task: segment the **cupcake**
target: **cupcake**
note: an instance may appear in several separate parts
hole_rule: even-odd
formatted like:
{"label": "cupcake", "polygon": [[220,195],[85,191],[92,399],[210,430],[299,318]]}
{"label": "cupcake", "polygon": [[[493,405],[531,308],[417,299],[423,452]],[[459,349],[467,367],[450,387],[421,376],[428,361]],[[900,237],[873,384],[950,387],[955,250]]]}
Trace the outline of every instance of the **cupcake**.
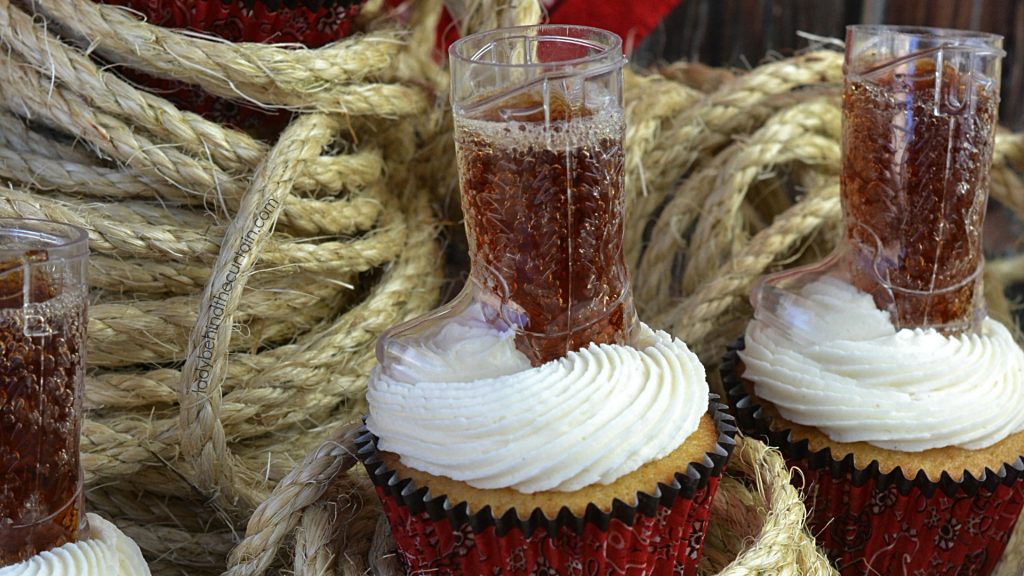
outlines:
{"label": "cupcake", "polygon": [[712,499],[733,444],[734,427],[724,408],[710,398],[704,368],[683,342],[638,322],[622,248],[625,212],[621,39],[608,32],[587,27],[538,26],[490,31],[464,38],[451,47],[455,139],[471,269],[464,290],[449,304],[423,318],[389,330],[377,345],[379,365],[369,379],[367,429],[358,450],[381,499],[402,559],[410,574],[694,574]]}
{"label": "cupcake", "polygon": [[800,471],[794,482],[805,489],[809,527],[842,574],[913,574],[915,569],[930,574],[989,574],[998,562],[1024,503],[1024,356],[1004,325],[987,318],[977,333],[949,337],[934,330],[896,330],[887,313],[876,309],[873,299],[844,280],[826,275],[804,286],[800,292],[801,330],[780,329],[775,317],[754,317],[743,340],[727,354],[721,373],[741,430],[780,448],[788,463]]}
{"label": "cupcake", "polygon": [[1024,503],[1024,354],[1006,327],[986,315],[981,280],[981,240],[996,119],[1001,38],[989,35],[936,29],[857,26],[848,29],[843,114],[842,196],[845,234],[836,253],[823,264],[764,277],[753,290],[754,315],[742,340],[725,358],[721,373],[742,430],[779,447],[806,491],[810,528],[842,574],[990,574],[1000,558]]}
{"label": "cupcake", "polygon": [[475,306],[438,332],[405,350],[405,360],[374,372],[368,394],[370,413],[357,455],[365,465],[381,499],[401,557],[410,574],[624,574],[637,568],[648,574],[694,574],[713,496],[733,443],[734,426],[723,408],[710,398],[702,365],[679,339],[643,327],[634,346],[595,344],[536,367],[515,346],[514,331],[496,331]]}
{"label": "cupcake", "polygon": [[[315,49],[351,34],[356,17],[365,0],[98,0],[103,3],[128,7],[140,14],[152,25],[200,33],[232,42],[276,43],[296,44]],[[292,114],[285,110],[260,109],[242,101],[233,101],[208,94],[197,87],[173,80],[153,77],[139,72],[124,70],[126,76],[184,109],[197,113],[210,120],[242,129],[264,139],[271,139],[287,125]]]}

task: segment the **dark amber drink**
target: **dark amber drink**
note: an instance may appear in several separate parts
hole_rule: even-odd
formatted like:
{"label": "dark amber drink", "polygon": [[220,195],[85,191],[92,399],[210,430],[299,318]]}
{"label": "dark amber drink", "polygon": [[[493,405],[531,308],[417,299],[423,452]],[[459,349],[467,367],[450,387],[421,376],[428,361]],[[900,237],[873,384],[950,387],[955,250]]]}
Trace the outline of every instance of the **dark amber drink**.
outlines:
{"label": "dark amber drink", "polygon": [[[950,334],[973,328],[983,315],[981,233],[986,209],[998,103],[998,47],[987,46],[990,35],[978,35],[977,42],[932,36],[950,31],[883,29],[884,37],[875,38],[876,46],[856,37],[847,41],[864,52],[848,57],[843,106],[843,146],[842,193],[849,273],[855,285],[874,296],[877,307],[888,311],[898,328],[934,327]],[[903,41],[913,50],[908,54],[898,53]],[[934,42],[911,41],[921,34]]]}
{"label": "dark amber drink", "polygon": [[461,296],[493,311],[496,330],[514,329],[517,348],[536,366],[593,343],[630,343],[636,318],[623,249],[624,209],[624,114],[622,104],[622,69],[625,62],[619,37],[607,31],[580,26],[545,25],[497,30],[469,36],[451,46],[452,98],[462,203],[470,246],[471,288]]}
{"label": "dark amber drink", "polygon": [[[45,248],[48,242],[64,243],[68,238],[47,236],[65,229],[60,224],[0,219],[0,283],[0,471],[0,566],[16,563],[40,552],[77,540],[84,525],[79,454],[86,299],[84,282],[85,234],[73,238],[80,246],[58,246],[52,251]],[[11,246],[30,247],[13,256]],[[80,256],[70,257],[68,252],[81,252]]]}
{"label": "dark amber drink", "polygon": [[618,108],[571,110],[558,96],[550,99],[546,114],[539,98],[527,97],[514,104],[517,109],[538,111],[503,122],[496,109],[480,111],[475,119],[457,118],[456,137],[463,204],[473,265],[472,278],[501,301],[522,330],[516,345],[537,365],[592,343],[627,342],[635,318],[623,253],[624,198],[623,191],[623,114]]}

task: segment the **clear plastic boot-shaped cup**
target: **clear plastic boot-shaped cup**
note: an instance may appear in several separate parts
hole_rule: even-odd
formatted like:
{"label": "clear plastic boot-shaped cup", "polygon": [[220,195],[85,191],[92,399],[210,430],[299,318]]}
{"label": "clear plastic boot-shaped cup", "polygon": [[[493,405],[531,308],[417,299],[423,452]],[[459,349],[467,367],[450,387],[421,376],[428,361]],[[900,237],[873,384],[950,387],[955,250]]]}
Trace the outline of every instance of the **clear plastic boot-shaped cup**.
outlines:
{"label": "clear plastic boot-shaped cup", "polygon": [[86,274],[88,251],[86,231],[68,225],[40,220],[0,218],[0,403],[0,567],[18,562],[36,554],[81,538],[86,527],[79,456],[87,299]]}
{"label": "clear plastic boot-shaped cup", "polygon": [[947,30],[874,27],[852,27],[848,33],[843,118],[842,198],[851,278],[856,286],[873,295],[878,308],[888,310],[897,328],[931,327],[952,334],[974,329],[985,313],[981,287],[982,253],[982,229],[987,203],[1000,85],[1001,36]]}
{"label": "clear plastic boot-shaped cup", "polygon": [[496,30],[466,37],[451,47],[452,100],[462,203],[470,249],[471,271],[465,290],[453,303],[427,318],[396,328],[383,339],[377,351],[386,370],[388,354],[399,353],[410,340],[419,340],[444,330],[448,324],[484,326],[514,335],[516,348],[536,366],[593,343],[630,343],[637,322],[623,253],[624,197],[624,115],[622,105],[622,69],[625,62],[619,38],[610,32],[586,27],[549,25]]}
{"label": "clear plastic boot-shaped cup", "polygon": [[837,276],[872,297],[878,310],[887,311],[895,328],[933,328],[950,336],[977,329],[985,314],[982,285],[982,229],[988,196],[999,95],[1002,38],[996,35],[956,30],[891,26],[850,26],[847,33],[843,109],[843,157],[841,189],[845,234],[835,256],[823,265],[767,278],[754,293],[754,307],[772,309],[798,288],[825,275]]}

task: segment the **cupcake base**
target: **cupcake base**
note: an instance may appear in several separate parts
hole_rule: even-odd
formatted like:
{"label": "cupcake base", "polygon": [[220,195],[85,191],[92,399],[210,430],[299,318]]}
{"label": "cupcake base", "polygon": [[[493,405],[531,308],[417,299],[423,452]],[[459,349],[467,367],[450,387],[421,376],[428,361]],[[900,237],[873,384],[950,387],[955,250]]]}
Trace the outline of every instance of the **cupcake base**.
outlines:
{"label": "cupcake base", "polygon": [[376,438],[367,431],[358,441],[357,455],[364,463],[381,499],[403,563],[410,574],[497,574],[506,575],[549,574],[569,575],[596,574],[695,574],[710,506],[726,461],[734,445],[735,428],[724,407],[712,401],[711,417],[717,434],[712,448],[666,483],[659,483],[649,492],[638,492],[631,503],[616,498],[606,511],[591,503],[579,514],[564,506],[554,516],[539,508],[521,511],[513,507],[495,515],[492,505],[473,510],[465,500],[455,501],[447,495],[433,496],[430,489],[389,469],[375,445]]}
{"label": "cupcake base", "polygon": [[[741,430],[779,448],[788,464],[800,471],[793,483],[804,486],[809,513],[808,524],[824,551],[843,575],[886,574],[980,576],[990,574],[999,560],[1024,504],[1024,462],[1020,457],[1002,458],[1021,439],[1011,438],[1006,446],[995,448],[996,461],[977,470],[928,471],[908,464],[892,466],[903,457],[868,452],[873,458],[857,452],[856,444],[841,444],[817,438],[821,432],[787,422],[769,404],[753,395],[753,384],[742,378],[743,367],[737,353],[743,346],[742,339],[728,350],[721,368],[722,378]],[[879,459],[888,463],[880,467]]]}

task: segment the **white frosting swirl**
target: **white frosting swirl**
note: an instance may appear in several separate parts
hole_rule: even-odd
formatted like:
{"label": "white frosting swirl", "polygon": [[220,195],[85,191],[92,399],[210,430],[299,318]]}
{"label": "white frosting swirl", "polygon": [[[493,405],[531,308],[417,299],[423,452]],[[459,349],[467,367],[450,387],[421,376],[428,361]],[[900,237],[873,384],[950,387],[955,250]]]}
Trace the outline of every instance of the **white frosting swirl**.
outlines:
{"label": "white frosting swirl", "polygon": [[1024,428],[1024,354],[1004,325],[987,317],[978,333],[947,337],[933,329],[896,330],[886,312],[876,309],[872,297],[840,279],[825,276],[780,299],[776,311],[758,310],[746,331],[746,349],[739,354],[745,365],[744,377],[755,383],[755,395],[772,403],[786,420],[818,428],[837,443],[863,441],[887,449],[910,452],[950,446],[972,449],[985,448]]}
{"label": "white frosting swirl", "polygon": [[0,576],[150,576],[150,571],[138,546],[113,524],[94,514],[87,514],[90,530],[89,539],[67,544],[49,551],[45,551],[17,564],[0,568]]}
{"label": "white frosting swirl", "polygon": [[[514,334],[458,319],[423,343],[405,349],[400,364],[372,374],[368,395],[370,411],[366,426],[379,438],[379,449],[399,454],[403,464],[428,473],[445,476],[485,489],[510,487],[525,493],[550,490],[573,491],[595,483],[606,484],[674,451],[695,430],[707,409],[708,389],[703,366],[682,341],[643,326],[636,347],[595,344],[534,368],[515,347]],[[474,350],[488,350],[488,354],[462,354],[471,339]],[[477,377],[484,365],[492,375]]]}

